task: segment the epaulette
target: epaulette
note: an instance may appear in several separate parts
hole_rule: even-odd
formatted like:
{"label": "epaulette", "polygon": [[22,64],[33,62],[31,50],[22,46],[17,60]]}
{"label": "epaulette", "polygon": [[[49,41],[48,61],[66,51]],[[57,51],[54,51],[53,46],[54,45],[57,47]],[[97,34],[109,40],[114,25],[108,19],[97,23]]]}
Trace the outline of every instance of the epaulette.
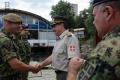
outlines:
{"label": "epaulette", "polygon": [[6,37],[6,35],[4,33],[0,32],[0,37]]}
{"label": "epaulette", "polygon": [[68,32],[67,35],[68,37],[72,37],[70,36],[74,35],[70,32]]}

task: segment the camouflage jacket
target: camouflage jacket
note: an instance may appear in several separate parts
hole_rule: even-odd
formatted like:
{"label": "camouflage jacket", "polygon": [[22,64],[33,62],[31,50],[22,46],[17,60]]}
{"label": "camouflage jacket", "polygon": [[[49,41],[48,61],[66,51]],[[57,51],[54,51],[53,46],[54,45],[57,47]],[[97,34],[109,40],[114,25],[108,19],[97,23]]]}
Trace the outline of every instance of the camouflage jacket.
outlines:
{"label": "camouflage jacket", "polygon": [[0,77],[6,77],[10,75],[18,74],[20,73],[12,69],[8,63],[9,60],[13,58],[18,58],[20,61],[21,59],[18,53],[19,51],[19,50],[18,46],[14,43],[13,39],[13,35],[9,33],[5,33],[5,34],[1,32],[0,33]]}
{"label": "camouflage jacket", "polygon": [[[27,40],[25,40],[21,39],[21,36],[19,35],[15,35],[16,39],[15,37],[14,42],[18,45],[19,49],[19,56],[21,57],[21,61],[25,63],[25,64],[29,64],[30,60],[30,57],[31,49],[30,45]],[[25,73],[21,73],[21,77],[25,80],[27,80],[28,76],[28,72],[23,72]]]}
{"label": "camouflage jacket", "polygon": [[30,60],[31,49],[30,45],[27,40],[22,39],[20,35],[15,35],[16,37],[14,41],[18,46],[19,48],[19,54],[21,57],[21,59],[24,63],[29,64]]}
{"label": "camouflage jacket", "polygon": [[117,27],[116,29],[109,33],[105,35],[101,42],[100,42],[87,58],[85,64],[84,64],[82,69],[80,71],[78,78],[78,80],[120,80],[120,27]]}

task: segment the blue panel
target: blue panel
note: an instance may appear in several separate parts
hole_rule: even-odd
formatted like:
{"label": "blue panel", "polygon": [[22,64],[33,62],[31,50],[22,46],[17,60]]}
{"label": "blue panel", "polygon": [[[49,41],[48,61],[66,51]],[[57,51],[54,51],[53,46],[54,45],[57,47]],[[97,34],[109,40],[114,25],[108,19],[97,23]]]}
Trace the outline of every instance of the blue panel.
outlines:
{"label": "blue panel", "polygon": [[47,29],[47,25],[45,23],[41,22],[39,22],[39,29]]}
{"label": "blue panel", "polygon": [[39,22],[39,29],[51,29],[51,26],[48,24],[44,22]]}
{"label": "blue panel", "polygon": [[38,29],[38,24],[28,24],[28,29]]}
{"label": "blue panel", "polygon": [[4,26],[2,25],[4,24],[0,23],[0,29]]}
{"label": "blue panel", "polygon": [[50,25],[42,22],[39,22],[39,26],[38,28],[38,24],[28,24],[28,28],[31,29],[39,29],[37,28],[42,29],[52,29]]}

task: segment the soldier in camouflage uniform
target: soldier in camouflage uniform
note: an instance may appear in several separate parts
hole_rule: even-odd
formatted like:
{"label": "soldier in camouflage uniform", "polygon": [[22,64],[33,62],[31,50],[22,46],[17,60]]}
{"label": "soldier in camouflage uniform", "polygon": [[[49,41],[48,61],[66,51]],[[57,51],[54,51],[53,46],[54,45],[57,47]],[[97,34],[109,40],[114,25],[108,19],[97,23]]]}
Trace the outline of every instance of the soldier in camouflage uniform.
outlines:
{"label": "soldier in camouflage uniform", "polygon": [[[23,62],[29,65],[30,61],[31,49],[30,45],[28,41],[28,37],[30,34],[27,30],[26,31],[27,27],[28,26],[22,25],[20,29],[19,41],[18,39],[19,43],[19,46],[21,50],[20,51],[22,52],[19,52],[23,54],[21,54],[22,60]],[[22,77],[25,79],[23,80],[27,80],[28,76],[28,72],[27,72],[23,74],[22,73]]]}
{"label": "soldier in camouflage uniform", "polygon": [[[24,63],[29,65],[30,59],[31,48],[30,45],[27,40],[28,38],[29,32],[26,30],[27,26],[26,26],[22,24],[23,25],[20,25],[19,33],[14,35],[16,36],[14,37],[16,37],[14,40],[17,45],[18,45],[19,49],[19,54],[21,57],[21,61],[24,62]],[[28,72],[23,72],[25,73],[21,73],[21,77],[25,80],[28,80]]]}
{"label": "soldier in camouflage uniform", "polygon": [[3,29],[4,32],[0,32],[0,80],[24,80],[24,78],[22,76],[23,73],[26,72],[30,71],[33,72],[38,72],[38,69],[36,65],[36,67],[28,65],[23,62],[22,61],[21,53],[20,52],[20,48],[17,43],[18,43],[18,41],[16,37],[17,34],[18,36],[18,32],[22,21],[20,17],[17,15],[13,13],[10,13],[8,14],[3,17],[4,23],[3,22],[4,27],[4,31]]}
{"label": "soldier in camouflage uniform", "polygon": [[80,66],[82,67],[79,74],[78,79],[79,80],[120,80],[120,25],[120,0],[94,0],[93,3],[93,8],[94,6],[93,12],[94,18],[94,22],[93,22],[97,30],[100,37],[102,37],[102,39],[96,47],[91,53],[91,54],[87,56],[85,63],[82,65]]}

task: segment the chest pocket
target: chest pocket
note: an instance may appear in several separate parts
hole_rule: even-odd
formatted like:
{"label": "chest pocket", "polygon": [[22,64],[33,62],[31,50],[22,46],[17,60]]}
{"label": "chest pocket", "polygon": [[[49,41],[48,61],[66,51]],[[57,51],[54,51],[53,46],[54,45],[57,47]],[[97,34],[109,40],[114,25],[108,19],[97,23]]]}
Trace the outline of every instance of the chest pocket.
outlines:
{"label": "chest pocket", "polygon": [[62,54],[60,55],[64,54],[65,50],[64,43],[61,44],[55,48],[54,53],[57,54]]}
{"label": "chest pocket", "polygon": [[63,41],[60,46],[60,47],[57,51],[58,54],[61,54],[57,56],[60,58],[64,58],[62,57],[67,58],[68,56],[67,49],[68,41],[68,37],[66,35],[63,39]]}

